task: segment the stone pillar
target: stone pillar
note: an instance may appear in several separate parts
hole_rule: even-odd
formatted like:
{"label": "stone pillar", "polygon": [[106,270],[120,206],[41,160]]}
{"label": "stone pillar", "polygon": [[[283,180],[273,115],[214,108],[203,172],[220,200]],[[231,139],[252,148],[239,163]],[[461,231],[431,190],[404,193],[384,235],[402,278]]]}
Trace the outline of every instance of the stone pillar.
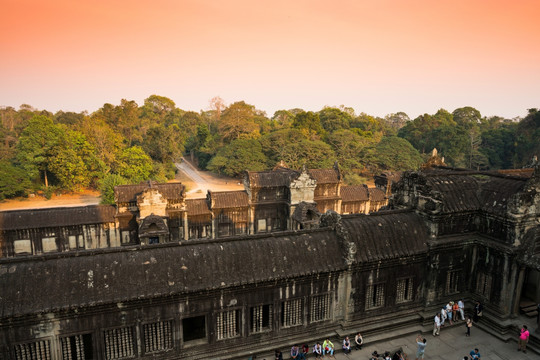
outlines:
{"label": "stone pillar", "polygon": [[526,268],[522,266],[520,270],[517,283],[515,288],[514,297],[514,305],[512,311],[512,315],[515,316],[519,315],[519,305],[524,281],[525,273]]}
{"label": "stone pillar", "polygon": [[186,210],[183,214],[183,238],[184,240],[188,240],[189,238],[189,231],[188,214]]}
{"label": "stone pillar", "polygon": [[255,233],[254,229],[255,213],[253,206],[250,206],[248,209],[248,216],[249,220],[248,229],[248,234],[253,234]]}

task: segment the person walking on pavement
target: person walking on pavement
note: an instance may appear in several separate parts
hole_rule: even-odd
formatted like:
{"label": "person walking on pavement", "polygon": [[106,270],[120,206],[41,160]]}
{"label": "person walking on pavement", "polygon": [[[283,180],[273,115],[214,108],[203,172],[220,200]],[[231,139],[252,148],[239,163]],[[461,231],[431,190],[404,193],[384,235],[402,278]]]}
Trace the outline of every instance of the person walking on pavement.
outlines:
{"label": "person walking on pavement", "polygon": [[525,353],[526,353],[526,347],[529,339],[529,335],[530,335],[526,325],[523,325],[522,330],[521,328],[520,335],[518,341],[518,351],[522,351],[521,350]]}
{"label": "person walking on pavement", "polygon": [[418,347],[416,355],[416,360],[423,359],[424,359],[424,354],[427,343],[427,340],[424,338],[419,334],[416,339],[416,340]]}
{"label": "person walking on pavement", "polygon": [[466,336],[470,336],[470,330],[472,326],[472,321],[470,317],[468,316],[467,315],[466,324],[465,322],[466,328]]}
{"label": "person walking on pavement", "polygon": [[440,331],[441,323],[440,319],[439,314],[436,314],[434,318],[434,325],[433,332],[433,336],[437,336],[440,335]]}

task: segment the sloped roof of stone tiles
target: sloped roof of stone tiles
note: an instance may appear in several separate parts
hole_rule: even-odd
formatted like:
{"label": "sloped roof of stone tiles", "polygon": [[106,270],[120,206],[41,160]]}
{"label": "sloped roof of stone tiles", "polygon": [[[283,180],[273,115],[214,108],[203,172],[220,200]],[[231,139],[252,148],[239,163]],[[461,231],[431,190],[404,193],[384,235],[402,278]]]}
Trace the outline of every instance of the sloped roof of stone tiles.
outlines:
{"label": "sloped roof of stone tiles", "polygon": [[337,183],[340,181],[338,177],[339,175],[338,171],[336,169],[330,168],[332,169],[309,169],[308,172],[317,182],[317,184],[322,184]]}
{"label": "sloped roof of stone tiles", "polygon": [[526,178],[519,179],[514,177],[510,178],[502,177],[491,177],[488,181],[480,185],[480,207],[484,212],[491,213],[503,216],[508,212],[508,203],[513,195],[521,191],[526,184]]}
{"label": "sloped roof of stone tiles", "polygon": [[211,213],[210,209],[208,207],[208,203],[206,198],[202,198],[200,199],[186,199],[185,201],[188,214],[189,215],[210,215]]}
{"label": "sloped roof of stone tiles", "polygon": [[341,186],[341,194],[342,202],[364,201],[368,201],[368,189],[366,185],[353,185],[349,186]]}
{"label": "sloped roof of stone tiles", "polygon": [[429,238],[429,232],[427,227],[422,218],[412,211],[385,211],[368,215],[350,215],[342,217],[342,223],[344,228],[348,233],[350,238],[356,245],[356,262],[362,262],[390,259],[422,253],[427,251],[427,242]]}
{"label": "sloped roof of stone tiles", "polygon": [[248,197],[247,192],[243,191],[229,191],[217,192],[209,191],[208,194],[212,200],[212,208],[221,208],[219,209],[228,208],[234,208],[245,207],[249,206],[249,201]]}
{"label": "sloped roof of stone tiles", "polygon": [[426,183],[430,188],[432,194],[435,193],[439,199],[443,201],[443,211],[453,213],[453,212],[472,211],[479,209],[478,188],[478,180],[471,176],[456,174],[443,174],[436,176],[430,176],[426,177]]}
{"label": "sloped roof of stone tiles", "polygon": [[10,230],[48,227],[67,226],[113,222],[115,221],[114,217],[116,212],[116,207],[109,205],[89,205],[91,206],[47,208],[7,211],[0,212],[0,230]]}
{"label": "sloped roof of stone tiles", "polygon": [[[197,241],[149,246],[141,248],[128,248],[79,252],[75,255],[50,255],[0,262],[0,318],[63,309],[188,293],[312,274],[342,270],[346,265],[343,258],[340,242],[335,232],[329,229],[298,233],[282,233],[278,236],[236,238],[229,241]],[[56,296],[40,296],[49,292]]]}
{"label": "sloped roof of stone tiles", "polygon": [[380,201],[385,201],[385,194],[381,189],[377,188],[368,188],[369,192],[370,200],[373,201],[382,202]]}
{"label": "sloped roof of stone tiles", "polygon": [[[138,195],[150,187],[149,181],[134,185],[122,185],[114,187],[115,198],[119,203],[135,202]],[[168,200],[182,200],[184,196],[185,186],[180,183],[159,183],[151,182],[151,186],[156,189]]]}
{"label": "sloped roof of stone tiles", "polygon": [[532,177],[534,170],[533,168],[525,168],[521,169],[508,169],[496,170],[498,173],[506,175],[510,175],[528,178]]}
{"label": "sloped roof of stone tiles", "polygon": [[296,179],[300,173],[294,170],[281,167],[271,171],[261,171],[257,172],[253,171],[248,171],[247,174],[250,186],[253,188],[266,187],[274,187],[289,186],[292,180]]}

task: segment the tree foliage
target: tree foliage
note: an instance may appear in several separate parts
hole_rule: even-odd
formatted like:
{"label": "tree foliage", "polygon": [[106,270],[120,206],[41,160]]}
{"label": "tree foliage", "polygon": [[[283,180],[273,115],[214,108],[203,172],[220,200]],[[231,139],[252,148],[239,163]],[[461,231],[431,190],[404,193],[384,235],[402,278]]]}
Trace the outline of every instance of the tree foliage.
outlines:
{"label": "tree foliage", "polygon": [[230,144],[220,149],[207,166],[209,170],[220,174],[224,174],[228,176],[237,177],[246,170],[255,171],[265,170],[268,166],[268,160],[262,151],[262,147],[259,141],[255,139],[238,139],[232,141]]}

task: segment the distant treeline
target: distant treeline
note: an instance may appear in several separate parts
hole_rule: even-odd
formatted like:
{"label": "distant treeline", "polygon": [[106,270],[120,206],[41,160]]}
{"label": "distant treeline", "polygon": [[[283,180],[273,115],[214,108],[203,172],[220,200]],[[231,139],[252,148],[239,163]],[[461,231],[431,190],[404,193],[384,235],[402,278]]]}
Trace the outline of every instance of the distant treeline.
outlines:
{"label": "distant treeline", "polygon": [[363,181],[363,176],[387,170],[394,171],[418,168],[434,147],[450,166],[480,169],[492,169],[521,167],[527,164],[533,155],[540,153],[540,111],[531,108],[523,119],[505,119],[501,117],[482,117],[479,111],[471,107],[458,108],[451,113],[443,109],[432,115],[424,114],[412,120],[402,111],[381,118],[362,113],[358,114],[350,107],[326,107],[317,112],[294,109],[276,111],[271,118],[253,106],[242,101],[227,105],[218,96],[210,101],[210,110],[197,112],[178,109],[172,99],[152,94],[141,107],[134,101],[122,100],[120,105],[107,104],[91,114],[59,111],[55,114],[23,105],[17,110],[8,106],[0,109],[0,199],[24,195],[41,190],[47,196],[56,191],[72,191],[90,187],[101,189],[104,202],[112,202],[112,190],[115,185],[139,182],[150,179],[165,181],[174,177],[176,163],[184,153],[193,154],[201,168],[230,176],[238,176],[245,170],[268,170],[282,159],[290,168],[299,168],[304,164],[311,168],[328,168],[338,161],[346,182],[354,185]]}

